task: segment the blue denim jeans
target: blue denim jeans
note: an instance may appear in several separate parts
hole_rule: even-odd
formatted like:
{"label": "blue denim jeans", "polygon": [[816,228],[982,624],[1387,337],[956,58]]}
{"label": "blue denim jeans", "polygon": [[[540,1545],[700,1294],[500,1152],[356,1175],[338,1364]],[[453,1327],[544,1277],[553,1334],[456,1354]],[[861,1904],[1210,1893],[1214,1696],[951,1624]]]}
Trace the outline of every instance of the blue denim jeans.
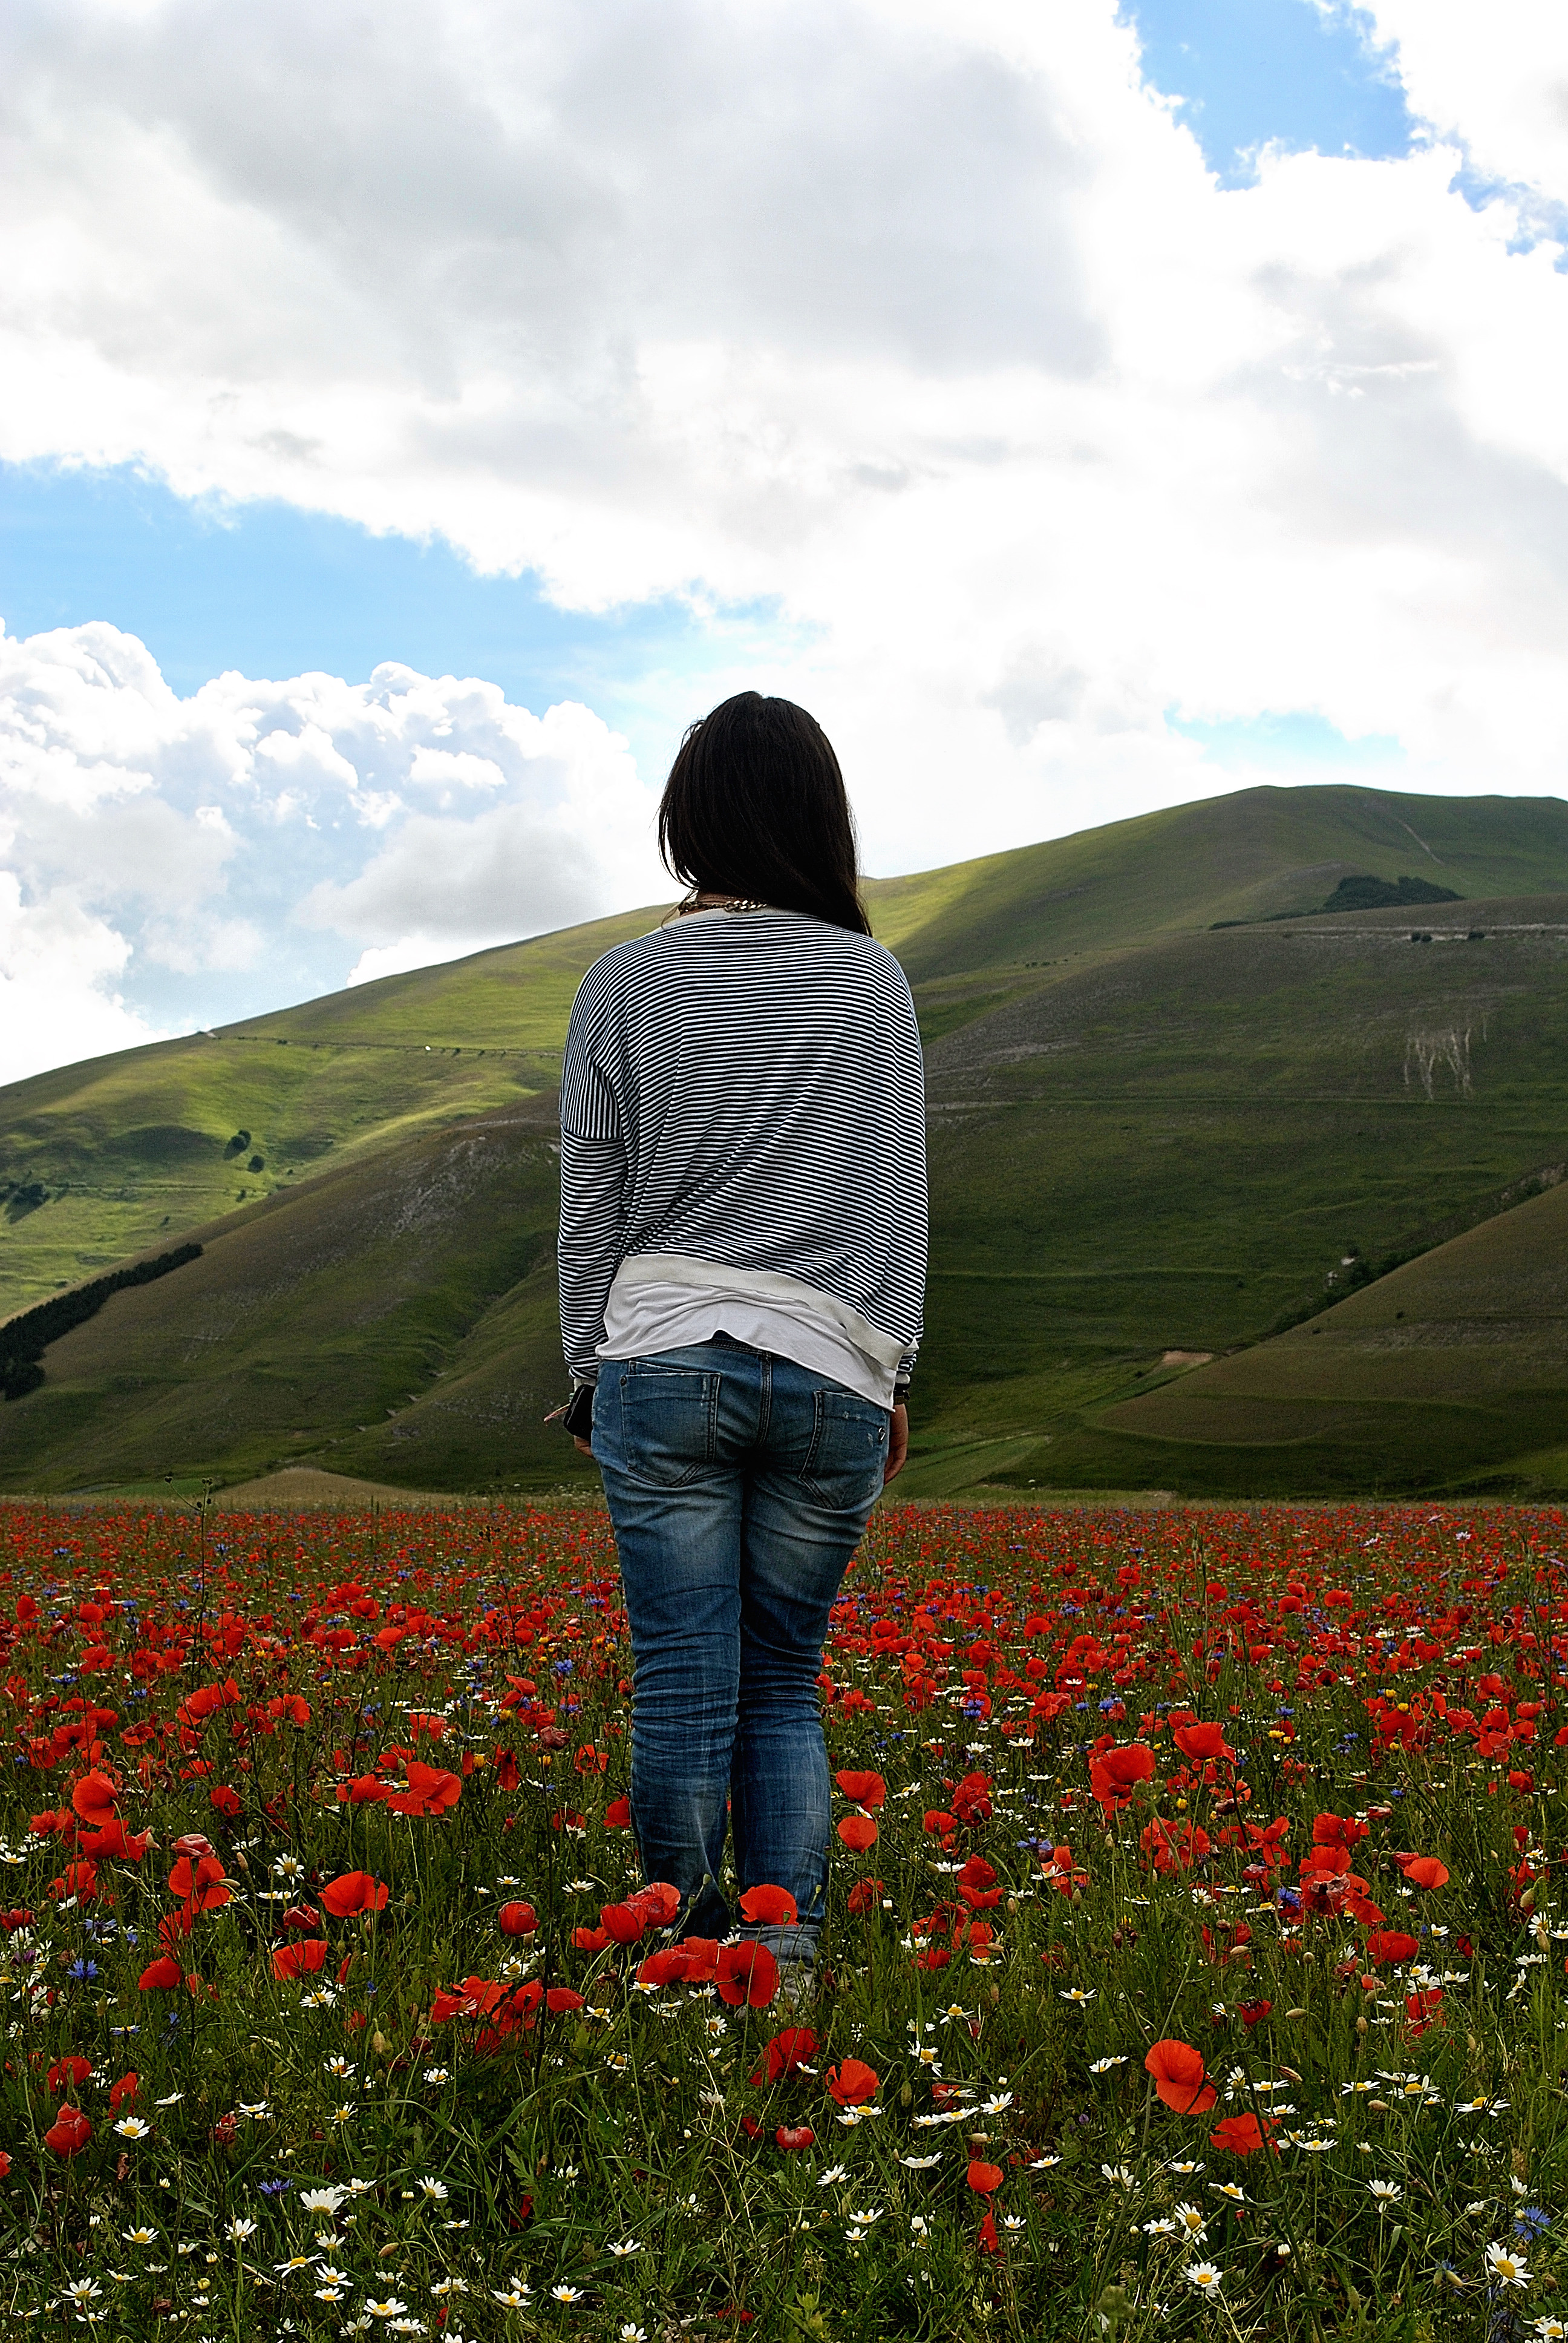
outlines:
{"label": "blue denim jeans", "polygon": [[681,1933],[723,1937],[733,1920],[720,1881],[729,1805],[738,1887],[776,1884],[795,1896],[799,1926],[744,1927],[783,1960],[811,1961],[823,1920],[830,1831],[830,1790],[816,1680],[830,1610],[882,1482],[890,1429],[889,1413],[819,1373],[719,1335],[703,1344],[603,1366],[593,1409],[593,1443],[617,1538],[635,1663],[630,1811],[646,1877],[673,1884],[687,1900]]}

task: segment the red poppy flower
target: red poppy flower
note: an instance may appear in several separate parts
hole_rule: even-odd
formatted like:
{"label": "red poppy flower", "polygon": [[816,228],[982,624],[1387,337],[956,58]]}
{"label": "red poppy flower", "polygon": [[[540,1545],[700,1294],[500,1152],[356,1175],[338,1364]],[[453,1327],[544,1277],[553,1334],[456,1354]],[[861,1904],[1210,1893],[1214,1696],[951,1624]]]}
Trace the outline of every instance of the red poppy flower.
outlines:
{"label": "red poppy flower", "polygon": [[12,2160],[7,2153],[0,2150],[0,2180],[7,2176],[12,2168]]}
{"label": "red poppy flower", "polygon": [[79,1842],[80,1854],[92,1859],[115,1858],[135,1862],[143,1860],[151,1844],[151,1834],[147,1830],[138,1834],[128,1833],[122,1819],[116,1815],[101,1828],[84,1834]]}
{"label": "red poppy flower", "polygon": [[879,2087],[879,2078],[875,2069],[859,2059],[846,2058],[841,2065],[830,2067],[825,2082],[829,2094],[842,2107],[860,2106],[869,2102],[875,2096]]}
{"label": "red poppy flower", "polygon": [[686,1978],[689,1966],[689,1956],[686,1946],[680,1946],[656,1952],[639,1965],[637,1974],[638,1983],[662,1987]]}
{"label": "red poppy flower", "polygon": [[166,1953],[148,1966],[138,1977],[138,1989],[144,1991],[166,1991],[176,1988],[183,1983],[183,1974],[180,1963]]}
{"label": "red poppy flower", "polygon": [[239,1815],[243,1810],[242,1801],[236,1791],[228,1785],[217,1785],[209,1792],[209,1803],[215,1810],[230,1818]]}
{"label": "red poppy flower", "polygon": [[1128,1805],[1135,1784],[1151,1778],[1155,1771],[1155,1754],[1144,1744],[1135,1743],[1106,1750],[1091,1764],[1091,1787],[1095,1799],[1110,1812]]}
{"label": "red poppy flower", "polygon": [[978,2194],[988,2196],[1000,2188],[1005,2177],[1002,2167],[980,2159],[970,2159],[966,2177],[968,2187]]}
{"label": "red poppy flower", "polygon": [[548,1989],[545,1996],[546,2006],[552,2012],[558,2014],[573,2012],[586,2006],[586,2000],[584,1996],[568,1987],[556,1986]]}
{"label": "red poppy flower", "polygon": [[789,2027],[782,2030],[768,2043],[766,2056],[768,2082],[777,2083],[812,2057],[819,2048],[818,2037],[809,2027]]}
{"label": "red poppy flower", "polygon": [[720,1998],[734,2007],[744,2003],[755,2007],[766,2006],[773,1998],[779,1985],[779,1966],[769,1948],[751,1941],[736,1945],[720,1946],[718,1956],[715,1979]]}
{"label": "red poppy flower", "polygon": [[1203,2057],[1194,2047],[1176,2039],[1165,2038],[1154,2044],[1142,2062],[1155,2082],[1156,2090],[1162,2102],[1179,2113],[1203,2112],[1216,2103],[1217,2092],[1207,2083]]}
{"label": "red poppy flower", "polygon": [[1404,1931],[1386,1929],[1373,1929],[1366,1937],[1364,1948],[1367,1960],[1375,1966],[1405,1962],[1413,1957],[1418,1950],[1418,1940]]}
{"label": "red poppy flower", "polygon": [[795,1926],[799,1916],[796,1900],[790,1892],[771,1884],[761,1884],[747,1890],[739,1898],[739,1908],[746,1921],[753,1926],[772,1925]]}
{"label": "red poppy flower", "polygon": [[1407,1996],[1405,2005],[1410,2031],[1417,2036],[1432,2026],[1442,2023],[1441,2006],[1444,1998],[1442,1989],[1431,1986],[1423,1991],[1419,1990]]}
{"label": "red poppy flower", "polygon": [[977,1772],[967,1775],[959,1781],[953,1793],[953,1810],[960,1822],[967,1826],[991,1820],[993,1812],[990,1777],[983,1773]]}
{"label": "red poppy flower", "polygon": [[1447,1867],[1437,1858],[1420,1855],[1402,1855],[1395,1857],[1407,1881],[1422,1889],[1437,1889],[1448,1884],[1451,1875]]}
{"label": "red poppy flower", "polygon": [[66,1864],[62,1874],[50,1883],[49,1895],[57,1901],[64,1901],[73,1897],[83,1904],[95,1900],[97,1894],[97,1876],[95,1864],[88,1859]]}
{"label": "red poppy flower", "polygon": [[614,1801],[607,1808],[603,1818],[605,1827],[612,1829],[626,1829],[631,1826],[631,1815],[628,1796],[620,1796]]}
{"label": "red poppy flower", "polygon": [[1177,1726],[1172,1730],[1172,1738],[1178,1749],[1191,1761],[1233,1760],[1234,1752],[1225,1742],[1222,1726],[1213,1723],[1197,1723]]}
{"label": "red poppy flower", "polygon": [[407,1786],[403,1792],[388,1793],[383,1801],[390,1811],[407,1816],[426,1816],[446,1811],[457,1804],[461,1793],[461,1783],[457,1775],[432,1767],[410,1757],[407,1762]]}
{"label": "red poppy flower", "polygon": [[601,1926],[609,1939],[623,1946],[628,1946],[640,1940],[646,1932],[648,1922],[632,1906],[629,1901],[604,1906],[600,1912]]}
{"label": "red poppy flower", "polygon": [[72,1805],[76,1815],[91,1825],[101,1828],[114,1817],[118,1804],[118,1794],[114,1785],[104,1775],[91,1771],[76,1783],[72,1793]]}
{"label": "red poppy flower", "polygon": [[816,2135],[809,2124],[790,2127],[779,2127],[775,2134],[776,2143],[779,2148],[788,2152],[803,2151],[814,2145]]}
{"label": "red poppy flower", "polygon": [[62,2108],[55,2122],[43,2135],[45,2143],[56,2157],[69,2158],[87,2145],[92,2137],[92,2127],[88,2118],[77,2108],[68,2106]]}
{"label": "red poppy flower", "polygon": [[196,1858],[194,1864],[188,1855],[181,1855],[172,1868],[168,1879],[169,1891],[184,1899],[188,1914],[220,1908],[230,1901],[232,1892],[226,1882],[223,1864],[210,1852]]}
{"label": "red poppy flower", "polygon": [[383,1802],[387,1795],[387,1785],[376,1777],[368,1775],[337,1784],[336,1795],[337,1803],[355,1805]]}
{"label": "red poppy flower", "polygon": [[880,1878],[861,1877],[851,1888],[847,1898],[847,1909],[849,1914],[859,1916],[875,1908],[883,1892],[884,1883]]}
{"label": "red poppy flower", "polygon": [[1268,2136],[1276,2127],[1272,2119],[1265,2118],[1262,2127],[1253,2113],[1228,2117],[1221,2121],[1210,2137],[1211,2146],[1239,2156],[1247,2156],[1270,2144]]}
{"label": "red poppy flower", "polygon": [[132,2069],[111,2086],[109,2093],[109,2107],[112,2115],[117,2114],[122,2105],[136,2102],[139,2089],[139,2074]]}
{"label": "red poppy flower", "polygon": [[320,1902],[333,1916],[345,1917],[362,1913],[376,1913],[386,1907],[389,1896],[389,1888],[367,1873],[357,1870],[341,1875],[319,1889]]}
{"label": "red poppy flower", "polygon": [[879,1836],[879,1825],[869,1815],[852,1814],[841,1820],[837,1826],[837,1833],[843,1844],[854,1853],[864,1852],[876,1843]]}
{"label": "red poppy flower", "polygon": [[528,1936],[535,1932],[538,1926],[537,1913],[531,1904],[522,1901],[510,1901],[501,1906],[498,1914],[498,1924],[502,1933],[511,1936]]}
{"label": "red poppy flower", "polygon": [[1269,1999],[1256,1999],[1241,2003],[1238,2006],[1238,2014],[1243,2024],[1250,2029],[1261,2023],[1269,2016],[1272,2005]]}
{"label": "red poppy flower", "polygon": [[276,1947],[272,1954],[272,1972],[275,1981],[293,1981],[303,1974],[315,1974],[324,1967],[328,1947],[324,1937],[311,1937],[298,1943]]}
{"label": "red poppy flower", "polygon": [[60,2096],[66,2088],[77,2087],[87,2079],[92,2071],[92,2060],[75,2054],[66,2054],[50,2066],[47,2074],[46,2087],[50,2096]]}
{"label": "red poppy flower", "polygon": [[853,1804],[873,1809],[879,1809],[884,1804],[887,1793],[885,1780],[879,1773],[844,1770],[836,1773],[835,1779],[840,1792]]}

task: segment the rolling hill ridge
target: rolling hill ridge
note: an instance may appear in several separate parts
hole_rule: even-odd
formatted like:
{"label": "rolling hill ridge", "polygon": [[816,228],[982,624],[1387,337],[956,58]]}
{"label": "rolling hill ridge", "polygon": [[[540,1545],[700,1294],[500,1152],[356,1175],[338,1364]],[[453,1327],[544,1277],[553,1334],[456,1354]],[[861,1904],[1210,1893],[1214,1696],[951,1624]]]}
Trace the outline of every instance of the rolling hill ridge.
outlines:
{"label": "rolling hill ridge", "polygon": [[[1255,1396],[1220,1373],[1311,1337],[1279,1331],[1327,1303],[1353,1265],[1431,1251],[1533,1192],[1568,1154],[1568,808],[1553,800],[1426,799],[1342,787],[1256,789],[867,890],[875,925],[909,969],[928,1046],[934,1261],[910,1492],[970,1485],[1267,1487],[1367,1470],[1363,1443],[1192,1436],[1198,1415],[1158,1413],[1166,1394],[1213,1387],[1215,1408]],[[408,1486],[482,1487],[572,1478],[576,1453],[537,1421],[561,1390],[554,1322],[552,1091],[571,993],[596,952],[658,916],[647,910],[327,997],[237,1027],[54,1072],[0,1092],[0,1275],[12,1307],[194,1236],[204,1255],[50,1346],[45,1388],[0,1410],[0,1486],[126,1485],[200,1469],[233,1480],[279,1461],[312,1461]],[[1402,1435],[1390,1472],[1406,1488],[1498,1474],[1559,1448],[1549,1372],[1533,1352],[1528,1452],[1475,1378],[1475,1437]],[[1412,874],[1455,900],[1325,910],[1344,880]],[[1241,1353],[1171,1381],[1167,1352]],[[1532,1243],[1555,1241],[1546,1218],[1522,1222]]]}

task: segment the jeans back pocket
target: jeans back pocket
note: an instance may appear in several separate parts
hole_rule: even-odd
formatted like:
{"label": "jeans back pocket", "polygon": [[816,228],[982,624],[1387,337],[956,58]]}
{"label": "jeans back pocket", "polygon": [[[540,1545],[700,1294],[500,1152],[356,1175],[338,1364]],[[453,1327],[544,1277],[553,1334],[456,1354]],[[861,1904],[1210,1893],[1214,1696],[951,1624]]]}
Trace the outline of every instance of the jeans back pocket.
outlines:
{"label": "jeans back pocket", "polygon": [[800,1478],[823,1502],[836,1509],[849,1511],[871,1503],[881,1487],[888,1450],[890,1413],[849,1392],[835,1387],[814,1392],[814,1427]]}
{"label": "jeans back pocket", "polygon": [[639,1480],[667,1487],[677,1487],[693,1480],[715,1462],[719,1376],[696,1370],[633,1361],[618,1373],[624,1470]]}

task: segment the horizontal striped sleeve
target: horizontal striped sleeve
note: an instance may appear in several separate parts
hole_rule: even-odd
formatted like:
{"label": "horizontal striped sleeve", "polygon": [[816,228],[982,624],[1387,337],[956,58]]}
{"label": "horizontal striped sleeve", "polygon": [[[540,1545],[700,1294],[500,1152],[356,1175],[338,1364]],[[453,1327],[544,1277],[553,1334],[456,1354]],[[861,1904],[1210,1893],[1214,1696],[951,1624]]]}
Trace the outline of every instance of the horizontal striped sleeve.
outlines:
{"label": "horizontal striped sleeve", "polygon": [[627,1178],[627,1159],[618,1141],[585,1140],[563,1129],[561,1138],[561,1208],[558,1255],[563,1349],[568,1368],[578,1380],[596,1380],[599,1366],[595,1349],[603,1336],[606,1304],[621,1253]]}
{"label": "horizontal striped sleeve", "polygon": [[561,1131],[584,1139],[619,1139],[621,1127],[613,1088],[599,1061],[598,1051],[605,1045],[608,1020],[604,984],[592,981],[602,962],[590,969],[577,997],[569,1021],[563,1066],[560,1107]]}

